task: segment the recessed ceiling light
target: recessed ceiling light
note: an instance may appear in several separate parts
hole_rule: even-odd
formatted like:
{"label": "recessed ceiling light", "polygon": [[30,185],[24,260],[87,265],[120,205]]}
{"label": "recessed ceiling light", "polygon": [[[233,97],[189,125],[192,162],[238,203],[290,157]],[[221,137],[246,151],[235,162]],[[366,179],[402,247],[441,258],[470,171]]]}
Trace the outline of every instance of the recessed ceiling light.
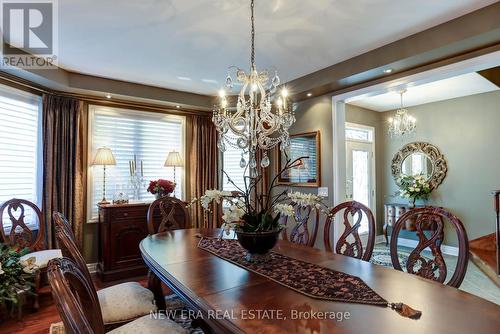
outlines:
{"label": "recessed ceiling light", "polygon": [[187,81],[191,81],[192,79],[188,77],[178,76],[177,78],[180,80]]}
{"label": "recessed ceiling light", "polygon": [[311,97],[312,95],[312,93],[307,93],[307,97]]}
{"label": "recessed ceiling light", "polygon": [[110,93],[107,93],[106,96],[106,98],[111,99],[111,97],[112,97]]}
{"label": "recessed ceiling light", "polygon": [[393,72],[393,69],[391,68],[387,68],[389,69],[385,69],[383,72],[386,74],[389,74]]}
{"label": "recessed ceiling light", "polygon": [[217,81],[213,79],[201,79],[202,82],[208,83],[217,84]]}
{"label": "recessed ceiling light", "polygon": [[175,105],[177,106],[175,107],[179,109],[180,107],[180,105]]}

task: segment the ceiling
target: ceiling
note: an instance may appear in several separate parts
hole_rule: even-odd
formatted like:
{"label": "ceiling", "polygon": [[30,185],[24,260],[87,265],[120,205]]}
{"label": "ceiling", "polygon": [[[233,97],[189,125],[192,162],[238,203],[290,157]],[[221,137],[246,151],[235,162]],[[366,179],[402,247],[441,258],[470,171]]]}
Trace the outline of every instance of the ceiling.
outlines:
{"label": "ceiling", "polygon": [[[409,107],[439,101],[482,93],[499,90],[497,86],[476,72],[473,72],[449,78],[407,88],[407,92],[404,93],[403,98],[404,106]],[[400,96],[396,89],[389,92],[349,102],[351,104],[368,109],[381,112],[390,110],[394,110],[400,107]]]}
{"label": "ceiling", "polygon": [[[72,1],[59,1],[59,66],[71,71],[103,77],[204,94],[215,94],[224,82],[228,65],[235,65],[247,69],[249,65],[249,0],[146,0],[142,1],[130,0],[76,0]],[[354,1],[336,0],[256,0],[256,62],[259,69],[276,67],[283,82],[289,81],[434,26],[496,2],[496,0],[358,0]]]}

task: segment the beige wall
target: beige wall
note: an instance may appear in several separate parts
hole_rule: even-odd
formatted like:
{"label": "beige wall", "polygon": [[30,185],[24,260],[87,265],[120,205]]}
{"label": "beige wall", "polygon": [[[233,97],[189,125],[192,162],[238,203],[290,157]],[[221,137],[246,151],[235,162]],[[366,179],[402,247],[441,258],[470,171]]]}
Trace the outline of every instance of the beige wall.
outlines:
{"label": "beige wall", "polygon": [[[290,134],[295,134],[320,130],[321,150],[321,186],[328,187],[329,196],[326,200],[326,204],[330,207],[333,203],[333,168],[332,164],[333,158],[333,149],[332,145],[333,141],[332,132],[332,101],[330,96],[323,96],[314,98],[298,103],[295,112],[296,121],[290,130]],[[323,225],[324,219],[322,217],[315,246],[319,248],[323,248]],[[302,187],[291,187],[293,190],[298,191],[317,194],[318,188]],[[274,167],[271,171],[271,176],[274,176]],[[274,162],[270,166],[274,166]]]}
{"label": "beige wall", "polygon": [[[417,120],[417,132],[409,138],[404,140],[394,140],[385,134],[383,145],[383,163],[382,168],[384,172],[382,194],[389,200],[400,202],[405,202],[398,198],[390,198],[397,190],[390,171],[390,163],[393,156],[404,144],[415,141],[423,141],[431,143],[437,147],[445,157],[448,165],[448,173],[442,184],[432,193],[428,204],[442,206],[450,210],[460,218],[464,224],[470,240],[494,231],[494,218],[491,191],[500,188],[500,138],[498,134],[500,125],[500,91],[481,94],[437,102],[408,108],[410,112]],[[456,245],[454,236],[447,230],[445,244]],[[381,113],[387,119],[393,112]]]}

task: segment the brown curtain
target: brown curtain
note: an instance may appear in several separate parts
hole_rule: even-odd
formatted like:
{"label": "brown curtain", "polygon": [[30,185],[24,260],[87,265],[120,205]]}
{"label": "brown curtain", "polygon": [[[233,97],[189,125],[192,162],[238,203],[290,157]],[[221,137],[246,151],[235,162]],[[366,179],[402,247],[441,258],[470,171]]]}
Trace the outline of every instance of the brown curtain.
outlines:
{"label": "brown curtain", "polygon": [[75,236],[80,247],[82,246],[83,232],[83,225],[85,221],[86,205],[85,201],[86,183],[86,133],[87,115],[82,101],[50,94],[43,94],[43,100],[42,127],[43,145],[43,197],[42,206],[47,224],[47,240],[49,247],[55,246],[55,237],[51,216],[53,211],[61,212],[69,219],[73,226]]}
{"label": "brown curtain", "polygon": [[[189,152],[190,198],[199,198],[209,189],[214,189],[218,188],[218,173],[219,158],[217,146],[217,132],[211,118],[206,116],[190,116],[188,119],[188,126],[191,131],[191,143]],[[218,223],[218,208],[213,208],[213,214],[209,218],[198,203],[191,208],[191,218],[193,227],[217,227]]]}

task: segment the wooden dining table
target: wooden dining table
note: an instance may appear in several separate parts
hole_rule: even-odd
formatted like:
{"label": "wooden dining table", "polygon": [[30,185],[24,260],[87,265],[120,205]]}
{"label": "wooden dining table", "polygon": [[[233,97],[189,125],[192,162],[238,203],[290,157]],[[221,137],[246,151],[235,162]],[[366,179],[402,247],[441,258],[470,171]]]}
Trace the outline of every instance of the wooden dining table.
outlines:
{"label": "wooden dining table", "polygon": [[389,268],[281,240],[273,250],[284,255],[359,277],[382,297],[391,302],[402,302],[423,312],[421,318],[416,320],[403,317],[389,308],[370,305],[328,301],[311,298],[225,260],[197,247],[201,236],[219,236],[219,230],[207,229],[187,229],[167,232],[146,237],[139,245],[144,260],[151,270],[193,310],[191,316],[202,319],[213,333],[263,333],[267,334],[282,333],[316,334],[321,333],[388,333],[409,334],[444,333],[491,334],[500,332],[500,306],[460,290],[435,282]]}

